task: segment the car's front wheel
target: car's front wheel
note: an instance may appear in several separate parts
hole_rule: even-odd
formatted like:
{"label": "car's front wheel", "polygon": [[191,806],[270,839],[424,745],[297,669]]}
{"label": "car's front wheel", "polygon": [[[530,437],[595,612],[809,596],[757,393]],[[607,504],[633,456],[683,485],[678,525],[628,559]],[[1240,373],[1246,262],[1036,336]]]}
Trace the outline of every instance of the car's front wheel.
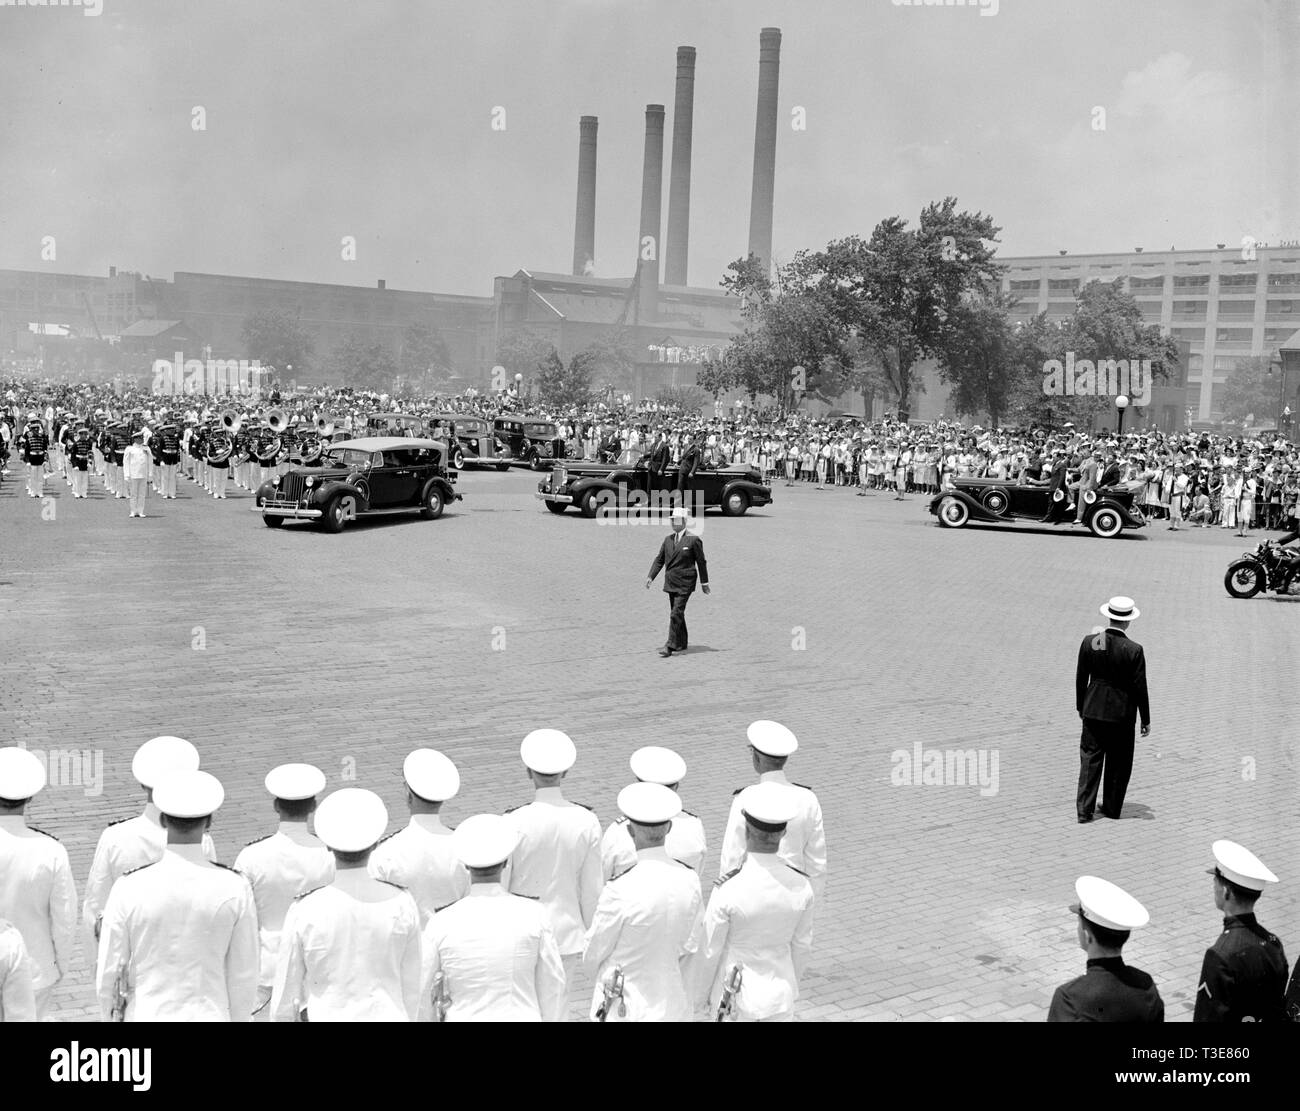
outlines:
{"label": "car's front wheel", "polygon": [[496,464],[496,469],[499,473],[503,473],[508,470],[510,465],[509,462],[500,462]]}
{"label": "car's front wheel", "polygon": [[601,502],[599,489],[590,489],[582,494],[578,503],[581,514],[587,518],[595,518]]}
{"label": "car's front wheel", "polygon": [[435,485],[430,485],[424,496],[422,503],[421,514],[426,520],[434,520],[442,516],[445,506],[445,501],[442,491]]}
{"label": "car's front wheel", "polygon": [[546,501],[545,503],[548,510],[553,513],[558,515],[564,513],[568,507],[566,503],[560,502]]}
{"label": "car's front wheel", "polygon": [[1123,525],[1122,519],[1117,511],[1106,506],[1094,512],[1089,522],[1089,526],[1094,535],[1103,538],[1113,538],[1121,532]]}
{"label": "car's front wheel", "polygon": [[351,498],[341,495],[333,498],[326,506],[320,519],[321,526],[324,531],[332,533],[338,533],[342,531],[349,514],[349,507],[347,503],[351,502]]}
{"label": "car's front wheel", "polygon": [[737,490],[727,494],[724,500],[722,509],[725,516],[738,517],[744,514],[750,506],[750,499],[748,493],[742,490]]}
{"label": "car's front wheel", "polygon": [[284,518],[278,515],[264,513],[262,518],[266,527],[271,528],[279,528],[283,526],[284,522]]}
{"label": "car's front wheel", "polygon": [[946,496],[940,502],[937,515],[941,526],[948,528],[960,528],[967,524],[969,517],[969,508],[959,499],[952,496]]}
{"label": "car's front wheel", "polygon": [[463,451],[458,449],[453,453],[451,462],[453,467],[458,470],[463,469],[464,465],[464,458]]}

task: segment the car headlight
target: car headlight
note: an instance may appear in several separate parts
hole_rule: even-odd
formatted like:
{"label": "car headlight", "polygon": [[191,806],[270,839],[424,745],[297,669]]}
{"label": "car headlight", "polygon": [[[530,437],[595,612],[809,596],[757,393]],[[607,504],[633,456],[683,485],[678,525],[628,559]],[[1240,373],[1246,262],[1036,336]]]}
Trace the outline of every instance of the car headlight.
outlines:
{"label": "car headlight", "polygon": [[315,478],[310,476],[305,479],[305,486],[309,488],[313,487],[315,483]]}
{"label": "car headlight", "polygon": [[273,485],[277,488],[279,488],[281,484],[281,479],[282,478],[278,477],[274,480]]}

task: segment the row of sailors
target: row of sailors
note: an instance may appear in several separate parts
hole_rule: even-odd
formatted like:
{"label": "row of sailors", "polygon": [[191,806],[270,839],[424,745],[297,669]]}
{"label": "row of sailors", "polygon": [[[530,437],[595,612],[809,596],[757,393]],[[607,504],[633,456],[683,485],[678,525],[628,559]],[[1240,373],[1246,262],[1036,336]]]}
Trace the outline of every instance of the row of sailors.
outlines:
{"label": "row of sailors", "polygon": [[[103,1017],[136,1020],[374,1020],[563,1019],[576,966],[584,961],[595,979],[591,1016],[611,1020],[687,1020],[706,1005],[745,1020],[790,1020],[811,946],[814,904],[823,889],[827,861],[820,808],[812,791],[789,783],[782,769],[798,740],[780,723],[759,720],[746,733],[760,781],[736,792],[723,841],[720,880],[705,905],[698,873],[707,849],[702,822],[682,810],[677,790],[687,769],[678,753],[659,747],[640,748],[630,760],[636,781],[619,793],[620,818],[603,831],[593,811],[564,799],[561,782],[577,758],[573,742],[559,730],[535,730],[519,750],[535,789],[534,801],[500,815],[474,815],[450,830],[439,820],[440,807],[460,791],[459,773],[447,756],[427,748],[410,753],[403,766],[411,822],[385,839],[388,815],[378,795],[352,787],[335,791],[317,805],[326,777],[310,764],[280,765],[265,778],[280,822],[277,832],[244,848],[231,870],[219,864],[208,827],[225,794],[217,780],[199,770],[198,750],[178,737],[155,737],[136,752],[131,770],[147,794],[144,814],[109,826],[99,838],[81,910],[88,951],[96,952],[96,989]],[[44,764],[23,748],[0,749],[0,920],[12,921],[27,950],[31,1001],[20,1000],[22,975],[12,974],[0,990],[5,1019],[45,1015],[52,989],[71,966],[77,899],[66,852],[56,840],[25,824],[24,808],[45,784]]]}

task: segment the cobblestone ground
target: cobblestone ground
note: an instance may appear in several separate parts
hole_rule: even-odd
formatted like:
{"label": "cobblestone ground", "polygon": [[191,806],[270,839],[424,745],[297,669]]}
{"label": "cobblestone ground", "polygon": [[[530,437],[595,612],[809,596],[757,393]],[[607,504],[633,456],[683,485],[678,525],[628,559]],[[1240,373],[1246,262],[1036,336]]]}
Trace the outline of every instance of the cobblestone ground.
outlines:
{"label": "cobblestone ground", "polygon": [[[191,738],[228,793],[213,830],[224,861],[275,824],[261,779],[274,763],[304,759],[385,797],[393,828],[405,821],[400,760],[419,744],[443,749],[462,768],[463,792],[446,808],[449,821],[527,801],[530,791],[516,752],[523,734],[539,725],[566,729],[580,749],[566,792],[610,820],[635,747],[658,742],[680,750],[690,765],[682,794],[712,838],[705,885],[717,875],[716,849],[733,789],[752,779],[743,731],[755,717],[782,719],[801,738],[791,777],[817,790],[825,812],[831,875],[798,1016],[805,1020],[1042,1020],[1054,986],[1084,969],[1068,906],[1077,874],[1095,873],[1119,883],[1147,903],[1153,923],[1129,944],[1127,957],[1156,976],[1172,1020],[1190,1017],[1201,955],[1220,930],[1206,869],[1215,837],[1245,842],[1283,878],[1260,904],[1260,918],[1300,953],[1300,784],[1296,731],[1300,599],[1232,601],[1221,586],[1227,561],[1252,544],[1220,530],[1168,533],[1162,524],[1106,543],[1074,530],[937,529],[921,495],[905,500],[777,484],[775,505],[737,520],[708,517],[703,532],[715,591],[690,602],[691,652],[661,660],[667,613],[663,592],[642,586],[665,525],[613,525],[549,514],[532,497],[533,475],[463,474],[464,499],[439,522],[389,517],[330,536],[301,527],[267,530],[238,491],[221,507],[183,479],[178,501],[149,500],[149,518],[136,521],[92,479],[92,499],[78,503],[53,479],[46,504],[25,497],[16,473],[0,489],[0,611],[5,615],[0,693],[0,743],[90,750],[103,756],[103,790],[55,783],[33,805],[29,818],[68,846],[80,892],[100,828],[139,809],[129,756],[147,737],[168,732]],[[1140,744],[1123,820],[1075,824],[1078,729],[1071,684],[1078,642],[1100,619],[1096,607],[1114,593],[1131,593],[1144,613],[1132,632],[1147,648],[1154,733]],[[916,747],[982,753],[987,785],[894,785]],[[58,1018],[94,1014],[85,955],[55,995]]]}

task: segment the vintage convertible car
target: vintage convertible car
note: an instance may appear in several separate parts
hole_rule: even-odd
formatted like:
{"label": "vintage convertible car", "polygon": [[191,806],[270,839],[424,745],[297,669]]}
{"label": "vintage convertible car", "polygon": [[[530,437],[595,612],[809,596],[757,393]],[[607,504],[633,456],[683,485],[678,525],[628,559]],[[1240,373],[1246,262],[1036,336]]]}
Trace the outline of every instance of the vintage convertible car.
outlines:
{"label": "vintage convertible car", "polygon": [[278,528],[287,520],[312,520],[329,532],[340,532],[346,522],[365,516],[418,510],[426,520],[440,518],[448,502],[463,499],[453,488],[457,475],[446,466],[446,445],[436,440],[408,437],[367,437],[328,444],[317,465],[291,468],[285,474],[265,483],[256,492],[253,509],[261,514],[267,527]]}
{"label": "vintage convertible car", "polygon": [[[634,464],[606,464],[590,462],[556,462],[548,478],[542,480],[535,495],[554,513],[563,513],[571,505],[576,505],[585,518],[625,511],[667,511],[671,506],[677,479],[677,467],[671,464],[662,478],[654,482],[643,457]],[[762,484],[758,468],[737,464],[718,468],[701,467],[691,480],[688,506],[694,513],[717,507],[727,516],[742,516],[751,507],[767,506],[773,500],[771,488]]]}
{"label": "vintage convertible car", "polygon": [[[1002,479],[961,477],[954,480],[952,488],[942,491],[932,499],[929,508],[943,528],[960,528],[972,522],[1000,523],[1041,521],[1047,514],[1050,502],[1047,486]],[[1134,499],[1143,483],[1121,483],[1092,491],[1086,496],[1083,522],[1097,537],[1114,538],[1125,528],[1141,528],[1147,523]],[[1057,500],[1063,500],[1065,495],[1058,490]],[[1074,511],[1068,516],[1071,524],[1074,520]]]}

